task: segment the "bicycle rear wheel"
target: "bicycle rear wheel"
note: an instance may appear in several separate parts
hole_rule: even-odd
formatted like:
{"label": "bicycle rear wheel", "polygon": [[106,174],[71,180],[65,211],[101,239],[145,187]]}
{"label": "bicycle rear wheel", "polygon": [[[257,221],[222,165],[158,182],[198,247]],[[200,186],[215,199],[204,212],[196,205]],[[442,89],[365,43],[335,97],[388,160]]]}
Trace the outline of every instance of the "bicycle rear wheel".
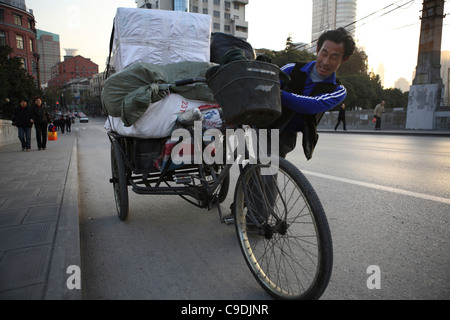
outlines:
{"label": "bicycle rear wheel", "polygon": [[118,140],[113,140],[111,143],[111,165],[112,177],[113,189],[117,211],[119,216],[120,220],[124,221],[128,218],[129,210],[128,188],[126,172],[123,156],[121,150],[121,146]]}
{"label": "bicycle rear wheel", "polygon": [[308,180],[294,165],[284,159],[280,159],[278,173],[271,175],[261,175],[261,170],[268,166],[260,165],[247,165],[241,174],[237,183],[234,197],[236,230],[239,243],[246,262],[255,278],[266,291],[273,297],[279,299],[318,299],[326,289],[331,275],[333,255],[331,235],[325,213],[318,197]]}

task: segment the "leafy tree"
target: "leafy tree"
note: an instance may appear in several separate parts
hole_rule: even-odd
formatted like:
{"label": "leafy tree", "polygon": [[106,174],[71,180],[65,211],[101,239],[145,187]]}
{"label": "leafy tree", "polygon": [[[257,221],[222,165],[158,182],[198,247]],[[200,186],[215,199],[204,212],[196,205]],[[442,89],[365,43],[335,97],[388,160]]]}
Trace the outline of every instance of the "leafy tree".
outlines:
{"label": "leafy tree", "polygon": [[27,72],[22,66],[22,61],[18,58],[8,58],[12,50],[9,46],[0,46],[0,113],[0,117],[6,119],[11,119],[14,108],[19,105],[20,99],[24,98],[31,102],[31,98],[41,93],[37,88],[34,78],[30,75]]}
{"label": "leafy tree", "polygon": [[368,57],[365,52],[361,49],[357,48],[354,53],[347,62],[341,65],[338,71],[338,75],[359,74],[367,74],[368,72],[368,68],[367,63]]}
{"label": "leafy tree", "polygon": [[389,108],[406,108],[408,104],[408,93],[403,93],[400,89],[394,88],[395,89],[391,88],[383,90],[383,98],[386,102],[386,107]]}

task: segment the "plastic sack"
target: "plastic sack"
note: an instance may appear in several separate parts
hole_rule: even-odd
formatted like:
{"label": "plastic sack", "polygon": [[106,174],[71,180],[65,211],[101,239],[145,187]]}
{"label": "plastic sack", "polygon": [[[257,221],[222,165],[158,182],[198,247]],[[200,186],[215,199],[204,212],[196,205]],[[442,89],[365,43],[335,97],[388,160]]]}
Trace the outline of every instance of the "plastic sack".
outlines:
{"label": "plastic sack", "polygon": [[48,140],[51,141],[57,141],[57,132],[48,132]]}
{"label": "plastic sack", "polygon": [[150,105],[140,119],[131,126],[127,127],[123,122],[121,117],[116,117],[108,116],[104,127],[108,130],[112,130],[124,136],[146,139],[153,139],[164,138],[170,136],[172,132],[177,119],[178,115],[191,109],[196,108],[202,109],[202,106],[217,105],[216,103],[211,102],[187,99],[178,94],[171,94],[160,101],[150,104]]}

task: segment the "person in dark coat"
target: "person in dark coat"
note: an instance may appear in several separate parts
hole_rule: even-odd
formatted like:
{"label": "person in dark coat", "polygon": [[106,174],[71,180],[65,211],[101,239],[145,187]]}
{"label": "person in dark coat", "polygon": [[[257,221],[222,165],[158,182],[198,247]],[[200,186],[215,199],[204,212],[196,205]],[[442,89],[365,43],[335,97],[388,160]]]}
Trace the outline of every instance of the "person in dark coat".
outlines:
{"label": "person in dark coat", "polygon": [[33,100],[34,103],[32,107],[33,113],[33,118],[35,122],[36,137],[38,148],[38,150],[45,150],[47,142],[47,132],[48,124],[53,122],[49,114],[48,110],[43,104],[41,97],[35,97]]}
{"label": "person in dark coat", "polygon": [[72,124],[71,117],[68,115],[65,120],[66,130],[67,133],[70,133],[71,131],[71,126]]}
{"label": "person in dark coat", "polygon": [[345,104],[342,104],[339,110],[338,121],[335,127],[335,132],[342,121],[343,123],[343,130],[346,131],[346,127],[345,112]]}
{"label": "person in dark coat", "polygon": [[12,121],[13,125],[17,126],[18,130],[18,137],[21,142],[22,146],[22,151],[31,152],[31,130],[34,122],[33,118],[33,114],[31,108],[27,105],[27,101],[25,99],[21,99],[20,106],[16,107],[13,114]]}

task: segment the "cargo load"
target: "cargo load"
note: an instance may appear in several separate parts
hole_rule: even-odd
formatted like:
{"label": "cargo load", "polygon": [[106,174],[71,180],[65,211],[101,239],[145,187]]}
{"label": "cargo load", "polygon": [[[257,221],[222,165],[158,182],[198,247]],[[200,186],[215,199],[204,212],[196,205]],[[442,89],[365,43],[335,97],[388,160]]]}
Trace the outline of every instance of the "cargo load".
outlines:
{"label": "cargo load", "polygon": [[173,11],[131,8],[118,8],[115,16],[112,39],[113,63],[116,73],[137,62],[143,62],[161,65],[186,61],[210,62],[210,56],[211,19],[210,15]]}
{"label": "cargo load", "polygon": [[148,108],[138,121],[131,126],[126,126],[120,117],[108,116],[105,125],[105,129],[114,131],[123,136],[145,139],[157,139],[171,136],[173,130],[179,115],[195,108],[199,109],[202,114],[203,125],[204,129],[221,128],[223,124],[220,114],[219,107],[216,102],[194,100],[188,99],[178,94],[173,93],[157,102],[149,104]]}
{"label": "cargo load", "polygon": [[[216,65],[208,62],[181,62],[179,63],[164,65],[164,66],[146,63],[138,63],[134,64],[122,71],[114,74],[105,81],[101,96],[103,107],[107,114],[113,117],[120,117],[125,126],[131,126],[143,116],[150,104],[160,101],[168,94],[168,90],[160,90],[160,87],[165,84],[172,84],[179,80],[194,78],[204,78],[208,69]],[[211,89],[206,85],[171,87],[171,91],[180,95],[188,99],[206,101],[215,101]]]}

